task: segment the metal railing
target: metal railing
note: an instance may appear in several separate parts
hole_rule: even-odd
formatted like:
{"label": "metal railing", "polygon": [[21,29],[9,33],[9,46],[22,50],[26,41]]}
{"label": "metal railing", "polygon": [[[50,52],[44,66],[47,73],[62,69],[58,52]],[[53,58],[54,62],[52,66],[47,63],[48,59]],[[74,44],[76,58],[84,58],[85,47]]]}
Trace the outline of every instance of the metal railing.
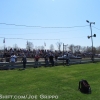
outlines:
{"label": "metal railing", "polygon": [[[93,61],[89,58],[85,58],[87,59],[70,59],[70,65],[77,64],[87,63],[91,63]],[[11,63],[9,62],[0,62],[0,69],[8,69],[12,68],[11,65]],[[22,68],[23,67],[23,63],[21,61],[17,61],[16,63],[15,61],[13,68]],[[29,61],[27,61],[26,66],[27,67],[31,67],[35,68],[35,61],[33,60]],[[57,62],[55,61],[54,60],[55,64],[54,63],[55,66],[60,65],[66,65],[66,61],[65,60],[63,64],[63,60],[58,60]],[[39,60],[39,68],[41,66],[45,66],[45,62],[44,59],[40,59],[42,60]],[[100,62],[100,58],[96,58],[95,57],[94,62]],[[50,66],[51,66],[50,62],[49,65]]]}

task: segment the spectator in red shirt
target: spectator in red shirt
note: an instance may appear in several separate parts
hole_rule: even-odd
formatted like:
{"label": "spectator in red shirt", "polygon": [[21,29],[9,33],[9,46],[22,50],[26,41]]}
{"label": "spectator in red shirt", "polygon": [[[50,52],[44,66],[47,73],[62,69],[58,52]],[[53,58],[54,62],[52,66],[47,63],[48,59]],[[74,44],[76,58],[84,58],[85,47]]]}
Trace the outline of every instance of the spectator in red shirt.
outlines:
{"label": "spectator in red shirt", "polygon": [[35,67],[36,69],[39,65],[39,61],[38,63],[40,56],[37,54],[36,53],[34,60],[35,58]]}

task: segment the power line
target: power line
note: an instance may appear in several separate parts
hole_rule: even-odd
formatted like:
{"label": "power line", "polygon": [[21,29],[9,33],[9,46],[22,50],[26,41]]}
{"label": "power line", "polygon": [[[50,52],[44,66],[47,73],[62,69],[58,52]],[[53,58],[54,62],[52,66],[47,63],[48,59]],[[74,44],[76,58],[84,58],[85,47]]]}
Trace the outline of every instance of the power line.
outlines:
{"label": "power line", "polygon": [[15,26],[28,27],[41,28],[73,28],[82,27],[86,27],[90,25],[77,26],[65,27],[51,27],[39,26],[34,26],[22,25],[12,24],[4,23],[0,23],[2,25]]}
{"label": "power line", "polygon": [[100,29],[93,26],[93,28],[98,29],[96,30],[100,30]]}
{"label": "power line", "polygon": [[20,40],[18,39],[23,40],[61,40],[59,39],[30,39],[18,38],[10,38],[0,37],[0,38],[11,39],[15,39]]}
{"label": "power line", "polygon": [[40,27],[43,28],[73,28],[82,27],[86,27],[90,25],[85,25],[83,26],[77,26],[65,27]]}
{"label": "power line", "polygon": [[0,23],[2,25],[14,26],[18,26],[27,27],[42,27],[40,26],[32,26],[22,25],[12,24],[4,23]]}
{"label": "power line", "polygon": [[88,36],[80,36],[82,37],[77,37],[65,38],[59,38],[62,39],[67,39],[78,38],[86,38]]}
{"label": "power line", "polygon": [[12,38],[0,37],[0,38],[11,39],[24,40],[55,40],[66,39],[79,38],[83,38],[87,36],[82,36],[80,37],[76,37],[66,38],[54,39],[31,39],[19,38]]}

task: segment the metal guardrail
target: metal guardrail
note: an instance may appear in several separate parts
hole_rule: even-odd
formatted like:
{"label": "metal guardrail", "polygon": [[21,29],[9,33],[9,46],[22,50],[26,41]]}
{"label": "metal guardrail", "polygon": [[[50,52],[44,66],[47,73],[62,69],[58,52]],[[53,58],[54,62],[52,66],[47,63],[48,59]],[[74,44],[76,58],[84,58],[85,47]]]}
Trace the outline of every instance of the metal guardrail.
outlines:
{"label": "metal guardrail", "polygon": [[[90,59],[70,59],[70,63],[71,65],[74,64],[79,64],[86,63],[90,63],[93,61]],[[8,67],[12,64],[9,62],[0,62],[0,69],[8,69],[11,67]],[[14,63],[14,68],[22,68],[23,67],[23,63],[20,61]],[[55,60],[55,66],[58,65],[63,65],[64,64],[65,66],[66,62],[65,60],[63,64],[63,60],[59,60],[56,62]],[[30,67],[34,67],[35,63],[34,61],[28,61],[26,64],[26,66]],[[45,61],[43,60],[41,61],[39,61],[39,62],[41,66],[45,66]],[[100,62],[100,58],[96,58],[95,57],[94,62]]]}

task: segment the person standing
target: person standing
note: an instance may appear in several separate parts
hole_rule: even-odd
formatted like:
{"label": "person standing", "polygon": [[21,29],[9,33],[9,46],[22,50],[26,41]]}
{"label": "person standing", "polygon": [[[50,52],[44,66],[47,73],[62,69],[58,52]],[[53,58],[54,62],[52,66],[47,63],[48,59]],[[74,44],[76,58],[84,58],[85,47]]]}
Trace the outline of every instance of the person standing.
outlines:
{"label": "person standing", "polygon": [[11,67],[9,68],[14,69],[14,65],[16,61],[16,56],[14,54],[13,52],[10,58]]}
{"label": "person standing", "polygon": [[55,65],[59,65],[57,63],[58,57],[58,53],[56,51],[55,56]]}
{"label": "person standing", "polygon": [[66,59],[66,65],[70,66],[69,65],[70,59],[69,57],[69,54],[67,52]]}
{"label": "person standing", "polygon": [[52,58],[54,58],[52,53],[50,53],[49,60],[52,66],[54,66],[54,59]]}
{"label": "person standing", "polygon": [[26,67],[27,59],[25,55],[22,57],[23,67],[24,70]]}
{"label": "person standing", "polygon": [[44,57],[45,61],[45,67],[49,66],[49,62],[48,59],[49,58],[47,53]]}
{"label": "person standing", "polygon": [[37,54],[36,54],[34,59],[35,61],[35,66],[33,67],[38,68],[36,67],[40,66],[38,60],[39,62],[40,56]]}

